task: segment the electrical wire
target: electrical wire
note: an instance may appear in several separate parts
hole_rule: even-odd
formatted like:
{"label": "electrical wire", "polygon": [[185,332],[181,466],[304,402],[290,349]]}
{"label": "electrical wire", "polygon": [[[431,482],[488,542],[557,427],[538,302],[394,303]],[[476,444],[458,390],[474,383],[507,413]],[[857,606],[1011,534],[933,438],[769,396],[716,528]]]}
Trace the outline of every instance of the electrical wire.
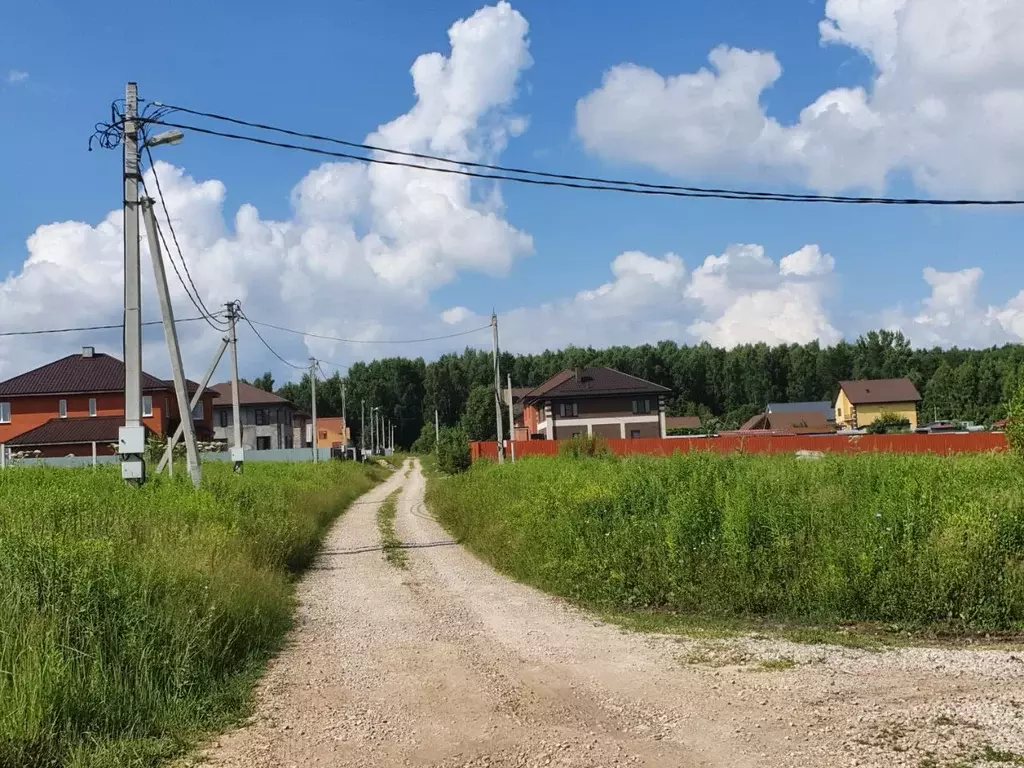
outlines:
{"label": "electrical wire", "polygon": [[238,313],[249,326],[257,337],[268,350],[279,360],[294,369],[299,370],[307,370],[307,366],[297,365],[289,361],[279,354],[263,337],[256,328],[251,320],[239,308]]}
{"label": "electrical wire", "polygon": [[[171,112],[175,111],[300,138],[333,143],[351,148],[465,167],[461,168],[440,167],[331,151],[309,146],[276,141],[167,121],[163,117],[146,120],[155,124],[248,142],[374,164],[388,165],[486,179],[518,182],[537,185],[675,197],[784,202],[816,202],[840,204],[860,204],[925,206],[1024,206],[1024,199],[967,199],[907,198],[805,194],[653,184],[644,182],[556,173],[446,158],[428,154],[404,151],[309,133],[301,132],[159,102],[150,102]],[[475,168],[494,172],[486,173],[470,171],[464,168]]]}
{"label": "electrical wire", "polygon": [[[124,329],[124,324],[110,324],[106,325],[99,325],[78,327],[74,327],[20,331],[0,332],[0,337],[7,337],[28,336],[102,330]],[[174,324],[204,320],[205,316],[192,317],[175,319]],[[141,325],[146,326],[161,325],[163,321],[161,320],[143,322]]]}
{"label": "electrical wire", "polygon": [[454,338],[480,332],[491,328],[490,324],[468,330],[440,336],[401,340],[383,340],[347,339],[321,334],[303,331],[269,323],[257,321],[249,321],[255,324],[281,331],[304,336],[343,343],[360,344],[407,344],[420,343]]}
{"label": "electrical wire", "polygon": [[[168,227],[179,259],[188,281],[188,286],[184,281],[172,256],[158,219],[154,217],[158,233],[164,248],[167,252],[173,268],[178,279],[192,303],[199,312],[209,318],[214,315],[204,303],[192,277],[175,231],[153,158],[151,150],[145,140],[145,132],[143,132],[143,140],[142,145],[146,152],[160,202],[166,218]],[[227,326],[220,326],[208,319],[208,324],[217,331],[222,332],[227,330]],[[142,185],[148,196],[149,192],[143,179]],[[189,291],[189,285],[194,293],[194,297]]]}

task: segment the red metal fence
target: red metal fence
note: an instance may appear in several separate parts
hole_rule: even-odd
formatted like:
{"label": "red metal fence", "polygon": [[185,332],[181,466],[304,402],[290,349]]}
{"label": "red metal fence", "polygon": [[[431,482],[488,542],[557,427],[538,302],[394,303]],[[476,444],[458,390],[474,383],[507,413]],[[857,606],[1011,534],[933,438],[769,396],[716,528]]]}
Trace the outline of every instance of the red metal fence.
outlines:
{"label": "red metal fence", "polygon": [[[794,453],[800,450],[845,453],[874,452],[950,454],[959,453],[1001,451],[1006,449],[1005,435],[1001,433],[982,432],[976,433],[798,436],[739,436],[708,438],[668,438],[610,439],[606,441],[611,451],[617,455],[645,454],[663,456],[694,451],[712,451],[723,454],[736,452],[751,453]],[[529,456],[557,455],[560,441],[536,440],[514,442],[516,457]],[[482,458],[497,459],[497,442],[471,442],[471,454],[473,461]]]}

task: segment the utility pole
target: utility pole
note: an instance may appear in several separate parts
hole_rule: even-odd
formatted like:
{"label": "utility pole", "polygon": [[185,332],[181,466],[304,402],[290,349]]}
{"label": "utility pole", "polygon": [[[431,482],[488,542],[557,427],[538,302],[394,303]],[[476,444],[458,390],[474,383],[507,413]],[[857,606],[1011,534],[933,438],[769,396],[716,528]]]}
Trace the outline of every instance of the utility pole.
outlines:
{"label": "utility pole", "polygon": [[376,406],[371,406],[370,413],[370,452],[371,456],[375,454],[376,450],[375,432],[376,420]]}
{"label": "utility pole", "polygon": [[510,437],[510,447],[511,459],[514,464],[515,460],[515,453],[514,438],[515,432],[512,387],[511,375],[508,373],[507,378],[508,386],[507,390],[508,396],[508,406]]}
{"label": "utility pole", "polygon": [[360,436],[360,460],[365,460],[365,400],[361,398]]}
{"label": "utility pole", "polygon": [[314,463],[318,463],[318,443],[317,420],[316,374],[316,367],[317,361],[311,357],[310,362],[311,393],[312,405],[312,436],[313,458]]}
{"label": "utility pole", "polygon": [[439,442],[439,413],[438,409],[435,409],[435,451],[436,453]]}
{"label": "utility pole", "polygon": [[501,382],[499,356],[498,324],[496,312],[492,312],[492,318],[491,322],[493,339],[494,391],[496,414],[497,454],[499,464],[504,462],[503,430],[501,408]]}
{"label": "utility pole", "polygon": [[345,455],[347,455],[349,437],[349,425],[347,419],[346,390],[346,386],[343,380],[341,385],[342,389],[343,413],[342,419],[343,435],[343,446],[345,450]]}
{"label": "utility pole", "polygon": [[231,376],[233,439],[231,453],[234,472],[242,473],[244,458],[244,448],[242,444],[238,382],[238,363],[236,325],[238,308],[236,302],[228,302],[226,306],[229,323],[229,342],[231,349]]}
{"label": "utility pole", "polygon": [[141,279],[139,228],[139,179],[137,110],[138,100],[136,83],[130,82],[126,85],[125,98],[123,153],[124,304],[123,317],[124,362],[125,370],[125,426],[119,429],[119,452],[122,456],[121,471],[123,480],[141,483],[145,481],[145,429],[142,422],[141,367],[142,362]]}
{"label": "utility pole", "polygon": [[180,420],[186,447],[188,470],[194,487],[198,487],[201,480],[201,473],[191,408],[185,379],[164,264],[159,242],[156,218],[153,212],[153,199],[145,198],[142,203],[157,291],[172,370]]}

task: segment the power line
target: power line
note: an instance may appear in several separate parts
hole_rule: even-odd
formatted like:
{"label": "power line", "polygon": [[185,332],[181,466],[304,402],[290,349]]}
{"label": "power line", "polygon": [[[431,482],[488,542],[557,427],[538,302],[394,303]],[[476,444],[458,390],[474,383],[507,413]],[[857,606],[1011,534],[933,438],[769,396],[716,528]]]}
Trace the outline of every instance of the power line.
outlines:
{"label": "power line", "polygon": [[[194,298],[181,276],[172,256],[157,218],[154,218],[160,239],[168,255],[178,279],[192,303],[199,312],[209,318],[214,315],[204,303],[192,277],[175,231],[150,148],[145,140],[144,132],[142,146],[145,148],[161,205],[168,223],[168,227],[183,269],[194,294]],[[208,319],[208,324],[213,328],[221,332],[225,331],[227,327],[221,327]],[[143,180],[143,188],[149,193]]]}
{"label": "power line", "polygon": [[[108,325],[100,325],[51,329],[43,329],[22,331],[0,332],[0,337],[28,336],[100,330],[108,330],[121,329],[125,326],[122,324],[110,324]],[[205,316],[195,316],[197,317],[179,318],[175,319],[175,323],[193,322],[206,319]],[[162,325],[162,320],[150,321],[142,323],[143,326]]]}
{"label": "power line", "polygon": [[247,317],[245,313],[239,310],[239,314],[242,318],[249,326],[257,337],[262,343],[277,359],[296,370],[306,370],[308,366],[297,365],[289,361],[279,354],[263,337],[256,328],[251,320]]}
{"label": "power line", "polygon": [[841,204],[912,205],[941,206],[1013,206],[1024,205],[1023,199],[986,200],[982,199],[895,198],[886,197],[803,194],[654,184],[643,182],[557,173],[446,158],[434,155],[399,150],[298,131],[158,102],[151,102],[166,109],[302,138],[333,143],[351,148],[490,171],[494,173],[481,173],[458,168],[440,167],[333,151],[171,122],[160,117],[147,120],[151,123],[242,141],[374,164],[388,165],[485,179],[509,181],[538,185],[661,196],[739,200],[760,200],[780,202],[819,202]]}
{"label": "power line", "polygon": [[248,321],[259,325],[281,331],[309,337],[343,343],[362,344],[407,344],[420,343],[448,339],[468,335],[490,329],[490,324],[468,330],[445,335],[415,339],[399,340],[383,340],[347,339],[326,335],[303,331],[269,323],[257,321]]}

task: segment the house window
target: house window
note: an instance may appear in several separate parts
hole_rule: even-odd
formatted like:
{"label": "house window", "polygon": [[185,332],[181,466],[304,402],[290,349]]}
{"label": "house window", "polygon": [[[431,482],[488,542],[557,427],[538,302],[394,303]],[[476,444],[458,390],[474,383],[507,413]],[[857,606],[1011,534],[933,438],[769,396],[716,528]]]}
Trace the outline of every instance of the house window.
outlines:
{"label": "house window", "polygon": [[652,410],[650,399],[637,399],[632,401],[633,413],[639,415],[650,414]]}
{"label": "house window", "polygon": [[64,399],[59,400],[58,409],[59,417],[63,419],[67,417],[67,401],[68,400]]}
{"label": "house window", "polygon": [[318,440],[326,440],[328,435],[327,431],[323,430],[318,430]]}
{"label": "house window", "polygon": [[559,403],[559,415],[562,417],[578,417],[578,404],[575,402],[570,402],[568,403]]}
{"label": "house window", "polygon": [[292,426],[292,413],[289,411],[285,411],[284,422],[286,426]]}
{"label": "house window", "polygon": [[288,449],[293,448],[293,438],[290,434],[284,437],[285,448]]}
{"label": "house window", "polygon": [[262,409],[256,409],[254,413],[255,413],[255,424],[258,426],[262,426],[266,424],[266,411]]}
{"label": "house window", "polygon": [[843,414],[842,408],[840,407],[838,408],[837,409],[837,416],[840,418],[842,418]]}
{"label": "house window", "polygon": [[220,426],[225,427],[229,426],[229,419],[230,421],[229,411],[226,409],[221,409],[219,417]]}
{"label": "house window", "polygon": [[11,423],[11,411],[9,402],[0,402],[0,423]]}
{"label": "house window", "polygon": [[641,432],[638,430],[631,430],[630,434],[630,438],[633,439],[639,439],[641,436]]}
{"label": "house window", "polygon": [[97,416],[97,402],[96,398],[90,398],[88,401],[88,413],[91,418]]}
{"label": "house window", "polygon": [[271,438],[268,436],[262,436],[256,438],[256,450],[271,450]]}
{"label": "house window", "polygon": [[192,411],[192,416],[193,420],[204,420],[204,405],[202,401],[198,401]]}
{"label": "house window", "polygon": [[142,401],[142,413],[143,417],[151,417],[153,414],[153,402],[151,396],[143,396]]}

